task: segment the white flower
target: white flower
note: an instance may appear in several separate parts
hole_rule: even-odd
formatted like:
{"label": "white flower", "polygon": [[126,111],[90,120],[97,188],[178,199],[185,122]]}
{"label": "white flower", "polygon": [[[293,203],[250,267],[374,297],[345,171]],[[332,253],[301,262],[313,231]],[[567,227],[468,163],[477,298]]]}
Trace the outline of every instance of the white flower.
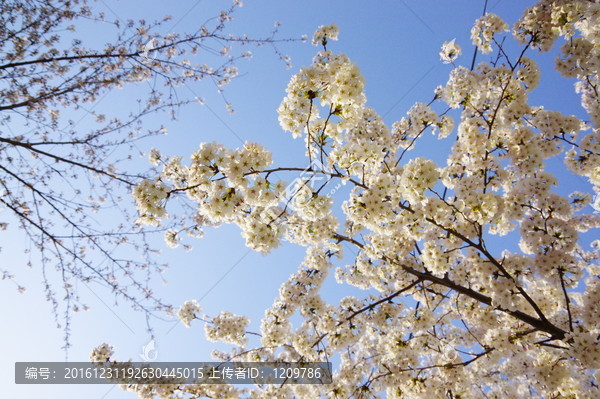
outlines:
{"label": "white flower", "polygon": [[482,53],[486,54],[492,51],[491,43],[493,39],[493,34],[508,30],[508,26],[497,14],[489,13],[478,19],[471,30],[471,37],[473,44],[477,46]]}
{"label": "white flower", "polygon": [[454,62],[462,52],[461,47],[455,43],[456,38],[451,41],[445,41],[442,47],[440,54],[440,59],[444,62],[442,63],[448,64]]}
{"label": "white flower", "polygon": [[238,316],[225,311],[212,319],[210,324],[205,324],[205,331],[207,339],[214,342],[220,341],[233,344],[239,346],[245,345],[247,341],[246,333],[245,329],[249,322],[248,318],[244,316]]}
{"label": "white flower", "polygon": [[90,354],[90,358],[91,362],[96,363],[104,363],[110,360],[110,358],[114,353],[113,348],[114,347],[105,343],[93,349],[92,353]]}
{"label": "white flower", "polygon": [[148,155],[149,160],[152,165],[157,166],[159,163],[161,159],[161,155],[159,151],[157,149],[153,148],[150,150],[149,157]]}
{"label": "white flower", "polygon": [[170,248],[174,248],[178,247],[180,239],[178,236],[178,231],[174,229],[170,229],[166,231],[165,236],[164,238],[166,243]]}
{"label": "white flower", "polygon": [[338,40],[339,29],[336,24],[327,25],[327,26],[323,25],[318,28],[313,35],[312,44],[316,46],[321,45],[325,45],[329,39],[334,40]]}
{"label": "white flower", "polygon": [[178,317],[186,327],[190,327],[190,324],[193,319],[197,318],[197,313],[201,313],[201,308],[196,300],[191,300],[185,302],[181,307],[178,312]]}
{"label": "white flower", "polygon": [[133,195],[136,201],[136,205],[138,210],[141,215],[139,219],[140,222],[155,225],[159,218],[167,217],[167,215],[163,205],[168,195],[168,187],[164,184],[156,180],[144,179],[133,188]]}

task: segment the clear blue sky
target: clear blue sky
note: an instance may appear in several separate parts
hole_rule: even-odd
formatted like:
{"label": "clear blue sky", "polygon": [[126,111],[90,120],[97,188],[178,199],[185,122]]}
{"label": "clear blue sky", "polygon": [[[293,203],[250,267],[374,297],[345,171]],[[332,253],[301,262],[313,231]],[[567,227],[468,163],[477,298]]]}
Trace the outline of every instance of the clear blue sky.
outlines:
{"label": "clear blue sky", "polygon": [[[457,63],[469,65],[472,52],[469,35],[472,22],[481,15],[484,0],[430,1],[403,0],[371,1],[257,1],[247,0],[230,26],[232,31],[256,37],[269,35],[275,21],[282,22],[280,37],[311,36],[317,26],[334,22],[340,27],[340,40],[329,45],[333,51],[346,53],[360,67],[365,78],[368,103],[384,116],[389,124],[401,118],[415,101],[430,101],[435,87],[445,83],[451,67],[440,62],[438,53],[442,42],[456,38],[464,53]],[[245,140],[258,142],[273,150],[275,163],[304,167],[302,142],[279,129],[276,111],[290,77],[300,66],[309,64],[316,49],[308,43],[283,43],[279,49],[292,57],[294,66],[287,71],[270,48],[253,49],[254,59],[239,63],[241,76],[226,88],[226,96],[237,111],[233,116],[226,112],[222,101],[211,85],[193,85],[192,90],[206,99],[207,106],[195,105],[181,111],[177,122],[155,119],[168,125],[170,135],[141,142],[141,149],[158,148],[170,155],[188,156],[200,142],[214,140],[231,147],[239,146]],[[224,309],[253,318],[251,328],[256,331],[264,311],[276,296],[279,285],[295,270],[303,256],[303,249],[286,245],[267,257],[248,251],[236,227],[224,226],[207,232],[205,239],[193,241],[194,251],[172,250],[163,245],[161,260],[172,264],[164,276],[168,284],[156,284],[156,293],[177,306],[187,299],[198,299],[207,313],[214,316]],[[56,328],[42,290],[39,267],[25,268],[26,259],[21,251],[29,245],[26,239],[10,229],[0,233],[1,266],[11,270],[28,290],[26,294],[17,294],[11,282],[1,281],[2,340],[0,344],[3,396],[16,398],[45,397],[130,398],[134,396],[111,386],[14,386],[13,367],[15,361],[64,361],[63,332]],[[115,306],[113,297],[99,286],[79,284],[78,288],[84,302],[91,306],[91,311],[74,315],[69,360],[85,361],[94,346],[106,342],[116,346],[116,358],[138,360],[143,346],[149,341],[144,316],[131,311],[126,303]],[[200,23],[229,5],[229,1],[102,0],[92,6],[105,11],[108,18],[154,18],[166,14],[173,15],[172,31],[193,31]],[[197,321],[190,330],[174,323],[153,320],[159,361],[209,361],[214,344],[204,342],[203,326]],[[572,92],[572,83],[556,79],[556,74],[547,68],[552,57],[544,56],[546,67],[541,86],[532,96],[532,102],[569,113],[583,114],[578,99]],[[489,0],[489,9],[513,23],[529,1]],[[432,145],[418,146],[413,155],[432,157],[441,164],[449,142],[431,141]],[[128,99],[117,91],[103,98],[97,106],[109,114],[116,104],[126,104]],[[92,35],[93,28],[82,29],[82,39],[105,41]],[[580,180],[568,183],[589,190]]]}

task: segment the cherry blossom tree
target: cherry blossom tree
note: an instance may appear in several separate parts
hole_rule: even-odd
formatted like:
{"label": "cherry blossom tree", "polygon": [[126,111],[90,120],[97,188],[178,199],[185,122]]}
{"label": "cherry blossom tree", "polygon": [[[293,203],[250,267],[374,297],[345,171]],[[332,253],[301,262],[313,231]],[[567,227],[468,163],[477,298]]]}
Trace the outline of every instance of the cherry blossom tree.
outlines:
{"label": "cherry blossom tree", "polygon": [[[177,87],[207,79],[220,92],[237,74],[236,62],[252,55],[244,46],[270,44],[281,57],[276,47],[276,31],[262,39],[231,35],[225,29],[240,1],[198,27],[194,32],[164,32],[170,16],[156,22],[110,19],[98,11],[99,6],[85,0],[7,0],[0,3],[0,194],[0,227],[4,230],[19,227],[31,241],[29,265],[41,269],[48,300],[52,303],[58,323],[64,311],[65,330],[68,334],[70,312],[88,308],[82,304],[74,287],[74,281],[99,283],[137,308],[147,312],[170,309],[154,296],[147,283],[149,273],[165,268],[152,259],[153,251],[146,238],[151,231],[140,228],[135,215],[122,199],[129,198],[132,187],[155,172],[137,170],[130,154],[140,153],[135,144],[142,138],[166,133],[165,127],[153,125],[150,129],[143,122],[151,115],[164,112],[171,116],[183,105],[199,100],[179,93]],[[95,110],[102,97],[115,90],[134,88],[130,102],[132,108],[119,115],[105,115]],[[3,279],[12,278],[15,270],[2,270]],[[84,33],[91,28],[95,29],[95,36]],[[95,121],[81,123],[84,116]],[[98,46],[97,37],[107,44]],[[123,221],[111,226],[109,220]]]}
{"label": "cherry blossom tree", "polygon": [[[600,215],[591,211],[592,192],[600,193],[600,106],[598,73],[600,49],[600,4],[592,1],[542,0],[526,10],[512,29],[497,15],[489,13],[478,19],[471,30],[472,42],[482,54],[496,53],[492,60],[457,66],[462,46],[454,41],[444,43],[440,57],[453,66],[448,81],[436,90],[430,103],[416,103],[401,120],[388,127],[367,103],[360,69],[346,56],[330,50],[330,42],[339,36],[335,25],[319,27],[312,42],[321,48],[310,66],[301,68],[291,79],[278,112],[282,129],[305,141],[306,165],[273,165],[268,149],[253,142],[233,150],[216,143],[202,143],[188,161],[155,153],[163,172],[136,185],[134,195],[142,220],[153,225],[170,219],[170,202],[176,196],[196,206],[181,229],[168,231],[167,242],[175,247],[186,230],[194,234],[206,226],[229,223],[238,225],[249,247],[266,254],[285,240],[306,247],[306,257],[295,273],[281,285],[278,296],[262,320],[258,341],[248,331],[249,318],[225,312],[213,317],[203,314],[199,303],[191,299],[180,308],[179,317],[186,326],[203,320],[207,338],[233,344],[231,352],[214,352],[218,360],[245,361],[334,361],[332,385],[261,385],[243,388],[231,385],[136,385],[127,387],[143,397],[168,397],[333,398],[595,398],[600,397],[600,306],[598,252],[600,240],[584,245],[583,237],[600,227]],[[588,121],[529,103],[529,93],[541,82],[535,54],[549,50],[562,39],[556,69],[565,77],[574,78]],[[551,157],[563,160],[566,174],[584,177],[590,185],[590,193],[564,193],[546,166]],[[433,133],[448,146],[447,162],[443,166],[423,157],[408,158],[425,133]],[[320,292],[324,281],[332,273],[340,284],[364,288],[365,296],[347,296],[337,303],[328,303]],[[504,235],[518,237],[518,245],[498,252],[492,244]],[[105,361],[114,355],[111,347],[105,344],[93,352],[92,360]],[[521,46],[515,54],[507,49],[503,37]],[[277,173],[297,173],[296,179],[280,181]]]}

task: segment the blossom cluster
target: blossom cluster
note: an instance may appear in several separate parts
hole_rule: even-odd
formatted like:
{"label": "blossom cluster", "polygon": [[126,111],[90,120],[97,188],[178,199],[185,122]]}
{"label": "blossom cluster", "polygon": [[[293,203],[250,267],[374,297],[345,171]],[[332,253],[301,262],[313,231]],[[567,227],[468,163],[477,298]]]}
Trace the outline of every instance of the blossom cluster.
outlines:
{"label": "blossom cluster", "polygon": [[178,311],[177,315],[179,319],[186,327],[190,327],[192,320],[196,319],[201,311],[201,307],[196,300],[188,300],[182,305]]}
{"label": "blossom cluster", "polygon": [[166,185],[156,180],[145,179],[136,185],[133,191],[133,196],[136,201],[136,205],[141,216],[140,215],[139,221],[146,224],[154,225],[158,225],[161,218],[168,217],[164,207],[164,203],[168,194]]}
{"label": "blossom cluster", "polygon": [[334,40],[338,40],[339,28],[334,24],[329,25],[324,25],[320,26],[314,34],[312,40],[312,44],[316,46],[317,45],[325,45],[328,39]]}
{"label": "blossom cluster", "polygon": [[[367,397],[413,398],[454,397],[522,397],[534,393],[542,397],[598,397],[598,372],[600,368],[599,241],[587,248],[582,237],[600,226],[600,215],[590,212],[591,195],[579,192],[567,193],[547,166],[550,158],[563,159],[566,173],[582,177],[600,193],[600,138],[596,64],[593,58],[598,45],[597,3],[543,0],[527,10],[512,32],[525,48],[519,57],[502,62],[481,62],[472,69],[455,65],[446,84],[437,88],[432,104],[417,103],[390,129],[366,102],[363,79],[357,66],[345,55],[323,50],[291,79],[278,111],[281,128],[304,141],[310,172],[323,178],[318,186],[304,173],[293,185],[293,196],[285,195],[290,183],[271,180],[274,171],[302,171],[302,167],[272,168],[270,153],[256,143],[232,150],[214,143],[201,145],[185,166],[179,157],[166,160],[159,180],[173,185],[166,193],[183,191],[198,208],[196,219],[237,224],[250,247],[266,254],[284,240],[307,247],[305,257],[298,270],[285,281],[261,322],[259,347],[248,349],[247,318],[223,312],[205,325],[207,337],[238,346],[229,353],[219,353],[217,358],[247,361],[322,361],[339,358],[332,385],[261,387],[251,391],[251,397]],[[542,77],[536,61],[526,56],[528,46],[544,50],[560,35],[570,39],[556,68],[579,81],[576,86],[590,121],[530,104],[529,96]],[[480,52],[490,53],[495,45],[494,36],[509,29],[498,15],[488,14],[476,21],[471,35]],[[404,158],[426,132],[436,133],[450,148],[445,165],[424,157]],[[329,276],[353,289],[336,303],[324,289]],[[345,200],[324,193],[333,180],[347,185]],[[461,49],[451,42],[444,44],[441,60],[454,62]],[[317,42],[338,33],[322,26],[315,36]],[[187,394],[206,394],[212,387],[185,387]],[[237,389],[222,395],[243,396],[247,392]],[[504,241],[518,243],[501,251]],[[137,206],[150,213],[144,199]]]}
{"label": "blossom cluster", "polygon": [[477,20],[474,25],[471,31],[471,37],[473,44],[477,46],[480,51],[485,54],[492,52],[492,42],[494,34],[509,30],[508,29],[508,25],[497,15],[492,13],[488,13]]}
{"label": "blossom cluster", "polygon": [[205,331],[207,339],[214,342],[219,341],[239,346],[243,346],[247,343],[246,328],[249,322],[248,318],[244,316],[238,316],[226,311],[224,311],[211,319],[205,326]]}
{"label": "blossom cluster", "polygon": [[[365,101],[363,92],[364,86],[364,80],[357,66],[344,55],[335,55],[330,52],[325,51],[317,54],[315,61],[310,67],[303,68],[300,72],[292,77],[286,90],[287,96],[278,108],[279,122],[283,130],[292,132],[295,137],[299,137],[304,133],[306,122],[318,129],[319,125],[319,114],[317,104],[345,117],[350,119],[361,108]],[[343,124],[339,126],[331,125],[327,132],[331,134],[334,139],[339,136],[339,131],[344,128]],[[310,114],[310,120],[304,121],[306,114]]]}
{"label": "blossom cluster", "polygon": [[444,42],[442,46],[440,53],[440,57],[443,62],[447,64],[455,61],[462,53],[462,48],[454,41],[457,39],[452,39],[454,40]]}
{"label": "blossom cluster", "polygon": [[90,355],[90,361],[94,363],[104,363],[110,361],[111,356],[113,356],[114,352],[114,348],[110,345],[105,343],[93,349],[92,353]]}

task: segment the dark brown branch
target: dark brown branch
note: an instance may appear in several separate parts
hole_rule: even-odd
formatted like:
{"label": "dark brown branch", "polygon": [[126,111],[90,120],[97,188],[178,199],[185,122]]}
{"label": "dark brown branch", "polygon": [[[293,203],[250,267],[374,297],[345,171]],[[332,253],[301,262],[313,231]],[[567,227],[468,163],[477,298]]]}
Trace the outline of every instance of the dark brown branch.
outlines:
{"label": "dark brown branch", "polygon": [[559,268],[558,273],[559,271],[559,275],[561,286],[565,300],[566,307],[568,315],[569,327],[570,331],[573,332],[573,324],[572,315],[570,307],[570,299],[567,292],[564,280],[564,272],[562,268]]}
{"label": "dark brown branch", "polygon": [[[400,264],[403,270],[412,275],[417,277],[422,281],[429,281],[451,289],[459,293],[467,296],[489,306],[492,306],[492,300],[490,297],[458,284],[446,277],[441,278],[433,275],[431,273],[420,271],[408,266]],[[530,325],[538,330],[543,331],[551,335],[552,339],[564,339],[567,332],[549,322],[546,318],[536,318],[528,314],[521,311],[504,309],[500,307],[495,308],[514,317]],[[340,235],[336,237],[352,243],[361,249],[365,246],[354,240]],[[382,259],[390,263],[399,264],[396,260],[384,256]]]}

